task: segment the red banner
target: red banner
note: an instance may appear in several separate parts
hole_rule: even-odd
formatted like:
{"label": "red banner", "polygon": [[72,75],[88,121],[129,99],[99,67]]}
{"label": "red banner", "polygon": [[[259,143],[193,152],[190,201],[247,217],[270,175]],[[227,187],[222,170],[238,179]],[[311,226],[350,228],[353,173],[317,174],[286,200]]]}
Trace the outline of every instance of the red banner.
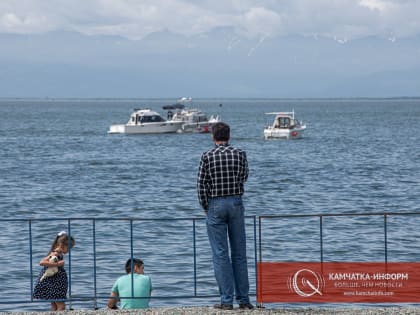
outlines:
{"label": "red banner", "polygon": [[350,303],[354,302],[373,303],[391,303],[420,302],[420,262],[391,263],[353,262],[326,262],[322,263],[302,262],[259,262],[258,269],[257,302],[262,303],[287,302],[334,303],[340,302]]}

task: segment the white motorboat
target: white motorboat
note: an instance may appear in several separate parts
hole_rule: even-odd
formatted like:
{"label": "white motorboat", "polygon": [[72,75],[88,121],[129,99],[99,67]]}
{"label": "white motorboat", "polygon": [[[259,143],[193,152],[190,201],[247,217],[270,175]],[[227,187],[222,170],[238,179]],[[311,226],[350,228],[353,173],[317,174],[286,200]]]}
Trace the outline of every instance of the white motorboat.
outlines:
{"label": "white motorboat", "polygon": [[115,134],[115,133],[126,134],[141,134],[164,133],[173,133],[180,132],[183,122],[177,121],[167,120],[162,117],[159,113],[150,109],[135,109],[130,118],[126,124],[115,124],[110,126],[108,133]]}
{"label": "white motorboat", "polygon": [[182,122],[182,126],[181,128],[182,132],[189,133],[207,133],[211,131],[211,126],[220,121],[220,116],[213,116],[208,117],[205,113],[197,109],[181,109],[183,110],[176,111],[172,118],[172,121],[177,122]]}
{"label": "white motorboat", "polygon": [[265,113],[268,115],[275,115],[274,123],[264,129],[264,135],[265,139],[301,139],[306,128],[306,125],[302,122],[297,120],[294,115],[294,111],[290,112],[277,112]]}
{"label": "white motorboat", "polygon": [[207,133],[211,131],[211,126],[220,121],[220,117],[217,115],[208,117],[205,113],[198,109],[194,108],[185,108],[184,103],[189,103],[193,101],[191,97],[188,98],[184,97],[179,99],[176,104],[163,106],[163,109],[168,110],[168,120],[175,122],[182,122],[182,128],[178,132],[189,133]]}

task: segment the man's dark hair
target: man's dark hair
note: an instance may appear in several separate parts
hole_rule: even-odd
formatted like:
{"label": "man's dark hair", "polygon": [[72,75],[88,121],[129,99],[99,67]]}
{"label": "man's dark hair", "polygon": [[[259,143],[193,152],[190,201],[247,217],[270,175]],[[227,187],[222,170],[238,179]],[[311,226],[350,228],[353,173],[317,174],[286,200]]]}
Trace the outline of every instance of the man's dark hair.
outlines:
{"label": "man's dark hair", "polygon": [[[128,259],[125,265],[125,267],[126,273],[130,273],[131,271],[131,263],[132,259],[130,259],[132,258]],[[134,258],[133,261],[133,269],[134,271],[134,266],[138,265],[137,266],[139,267],[143,265],[143,261],[140,259]]]}
{"label": "man's dark hair", "polygon": [[230,135],[230,128],[228,124],[221,122],[217,122],[219,123],[215,123],[212,127],[212,131],[213,137],[215,141],[229,141]]}

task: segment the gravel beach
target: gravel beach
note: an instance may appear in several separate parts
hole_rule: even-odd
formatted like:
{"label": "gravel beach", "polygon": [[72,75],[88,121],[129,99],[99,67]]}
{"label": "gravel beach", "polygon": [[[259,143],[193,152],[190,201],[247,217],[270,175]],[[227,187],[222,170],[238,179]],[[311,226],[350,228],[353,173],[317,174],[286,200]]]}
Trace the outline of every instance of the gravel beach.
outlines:
{"label": "gravel beach", "polygon": [[310,314],[319,315],[342,314],[346,315],[355,314],[402,314],[420,314],[420,307],[369,307],[329,308],[306,307],[288,308],[266,309],[242,310],[238,309],[221,311],[210,307],[172,307],[170,308],[154,308],[142,310],[110,310],[106,309],[94,310],[70,310],[62,312],[10,312],[8,313],[0,312],[0,314],[23,315],[41,315],[52,314],[75,315],[83,314],[92,315],[113,315],[128,314],[151,315],[184,315],[201,314],[205,315],[230,314],[239,314],[244,315],[251,314],[255,315],[259,314],[263,315],[286,314]]}

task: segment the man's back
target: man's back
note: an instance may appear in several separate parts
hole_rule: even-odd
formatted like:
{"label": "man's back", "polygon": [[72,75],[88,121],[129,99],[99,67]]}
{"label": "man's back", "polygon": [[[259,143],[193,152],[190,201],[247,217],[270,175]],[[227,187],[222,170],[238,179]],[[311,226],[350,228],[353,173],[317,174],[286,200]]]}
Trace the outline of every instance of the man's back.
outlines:
{"label": "man's back", "polygon": [[120,303],[122,309],[128,309],[149,308],[149,301],[150,293],[152,289],[151,281],[150,277],[142,274],[137,274],[133,273],[134,279],[134,297],[144,297],[141,299],[124,299],[124,297],[132,297],[132,275],[130,274],[125,275],[118,278],[113,287],[111,291],[117,293],[121,299]]}
{"label": "man's back", "polygon": [[228,144],[221,144],[204,153],[201,158],[198,177],[198,190],[200,202],[204,207],[207,206],[207,198],[216,197],[238,195],[242,195],[244,191],[243,185],[248,176],[248,164],[245,152]]}

